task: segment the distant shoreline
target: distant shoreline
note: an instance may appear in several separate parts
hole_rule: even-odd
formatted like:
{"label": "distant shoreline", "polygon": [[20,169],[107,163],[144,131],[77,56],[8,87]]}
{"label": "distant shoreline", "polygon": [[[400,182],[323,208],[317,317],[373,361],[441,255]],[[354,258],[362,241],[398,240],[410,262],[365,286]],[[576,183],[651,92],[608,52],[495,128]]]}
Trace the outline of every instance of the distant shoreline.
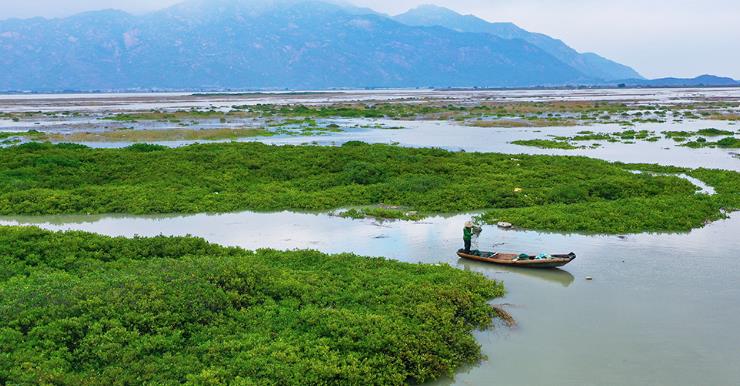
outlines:
{"label": "distant shoreline", "polygon": [[38,91],[0,91],[0,95],[7,96],[18,95],[22,96],[45,95],[111,95],[134,94],[174,94],[190,96],[223,96],[276,95],[319,95],[335,93],[357,93],[409,91],[430,92],[459,92],[482,91],[526,91],[609,90],[633,90],[656,89],[729,89],[740,88],[740,85],[692,85],[670,86],[630,86],[625,87],[611,86],[549,86],[527,87],[477,87],[423,88],[419,87],[399,88],[332,88],[311,90],[291,89],[252,89],[230,90],[178,89],[155,89],[149,90],[131,89],[109,90],[70,90],[54,91],[50,90]]}

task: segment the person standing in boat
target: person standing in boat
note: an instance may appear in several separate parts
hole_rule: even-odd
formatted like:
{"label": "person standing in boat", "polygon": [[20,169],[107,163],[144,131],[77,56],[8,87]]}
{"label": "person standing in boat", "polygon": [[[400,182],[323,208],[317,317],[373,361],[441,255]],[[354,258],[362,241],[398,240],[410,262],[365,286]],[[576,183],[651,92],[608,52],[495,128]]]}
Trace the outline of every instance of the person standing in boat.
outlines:
{"label": "person standing in boat", "polygon": [[474,225],[472,221],[467,221],[465,224],[463,231],[464,248],[464,252],[467,254],[471,254],[471,244],[474,231]]}

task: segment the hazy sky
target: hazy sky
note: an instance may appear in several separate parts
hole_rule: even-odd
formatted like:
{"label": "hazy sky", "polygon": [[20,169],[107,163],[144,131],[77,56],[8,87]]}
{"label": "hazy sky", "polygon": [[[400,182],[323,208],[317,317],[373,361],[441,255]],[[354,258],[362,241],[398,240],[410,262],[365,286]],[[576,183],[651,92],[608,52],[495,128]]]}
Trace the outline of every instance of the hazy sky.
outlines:
{"label": "hazy sky", "polygon": [[[369,7],[385,13],[396,14],[420,4],[431,3],[451,8],[462,13],[471,13],[491,21],[511,21],[528,30],[545,33],[561,39],[579,51],[592,51],[634,67],[646,77],[678,76],[691,77],[705,73],[731,76],[740,80],[740,0],[498,0],[348,0],[355,4]],[[177,3],[175,0],[0,0],[0,18],[41,16],[52,17],[64,16],[85,10],[115,8],[139,13]]]}

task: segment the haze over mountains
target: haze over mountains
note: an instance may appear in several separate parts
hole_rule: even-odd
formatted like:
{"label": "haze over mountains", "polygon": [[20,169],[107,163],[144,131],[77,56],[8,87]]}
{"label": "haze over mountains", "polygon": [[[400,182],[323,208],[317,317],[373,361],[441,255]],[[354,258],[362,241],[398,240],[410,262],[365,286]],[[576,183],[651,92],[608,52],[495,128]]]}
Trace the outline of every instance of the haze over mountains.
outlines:
{"label": "haze over mountains", "polygon": [[597,80],[642,79],[641,75],[631,68],[607,59],[593,53],[579,53],[561,41],[540,33],[532,33],[520,28],[512,23],[491,23],[472,15],[462,15],[448,9],[431,5],[424,5],[416,8],[395,17],[394,19],[408,25],[421,26],[442,26],[455,31],[475,33],[485,33],[506,39],[521,39],[541,49],[566,64],[572,67],[591,79]]}
{"label": "haze over mountains", "polygon": [[309,0],[192,0],[160,11],[139,16],[111,10],[84,13],[63,19],[8,19],[0,22],[0,90],[19,91],[168,89],[310,89],[378,87],[519,87],[600,84],[629,79],[639,82],[642,78],[635,70],[592,53],[579,53],[560,41],[545,35],[528,32],[510,23],[491,23],[472,16],[463,16],[443,8],[424,6],[393,18],[368,9]]}

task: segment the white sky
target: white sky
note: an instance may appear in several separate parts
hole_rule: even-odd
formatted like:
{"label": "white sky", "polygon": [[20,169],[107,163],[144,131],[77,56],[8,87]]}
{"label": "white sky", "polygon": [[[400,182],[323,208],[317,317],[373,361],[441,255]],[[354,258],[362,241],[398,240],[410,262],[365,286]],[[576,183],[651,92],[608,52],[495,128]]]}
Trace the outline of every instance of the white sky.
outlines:
{"label": "white sky", "polygon": [[[462,13],[471,13],[491,21],[511,21],[526,29],[559,38],[580,51],[592,51],[634,67],[646,77],[680,76],[689,77],[709,73],[740,78],[740,0],[498,0],[347,0],[352,3],[369,7],[381,12],[396,14],[420,4],[431,3],[450,8]],[[64,16],[86,10],[113,8],[139,13],[174,4],[177,0],[0,0],[0,18],[41,16],[50,17]]]}

